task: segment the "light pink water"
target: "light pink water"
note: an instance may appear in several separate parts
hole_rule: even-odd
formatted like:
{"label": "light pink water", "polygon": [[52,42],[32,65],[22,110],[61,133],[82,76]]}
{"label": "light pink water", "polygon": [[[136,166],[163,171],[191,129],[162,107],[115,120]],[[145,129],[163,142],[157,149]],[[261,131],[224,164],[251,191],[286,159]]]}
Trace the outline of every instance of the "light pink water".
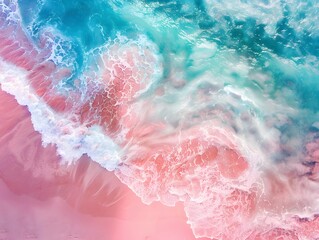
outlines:
{"label": "light pink water", "polygon": [[123,184],[111,173],[107,171],[92,161],[85,157],[73,165],[67,166],[59,164],[59,159],[56,155],[54,146],[42,147],[40,134],[34,131],[28,110],[24,107],[18,105],[12,96],[0,90],[0,212],[0,239],[6,240],[27,239],[42,239],[53,240],[57,239],[118,240],[160,240],[164,239],[189,240],[195,239],[189,227],[183,210],[183,206],[169,207],[159,204],[145,205]]}

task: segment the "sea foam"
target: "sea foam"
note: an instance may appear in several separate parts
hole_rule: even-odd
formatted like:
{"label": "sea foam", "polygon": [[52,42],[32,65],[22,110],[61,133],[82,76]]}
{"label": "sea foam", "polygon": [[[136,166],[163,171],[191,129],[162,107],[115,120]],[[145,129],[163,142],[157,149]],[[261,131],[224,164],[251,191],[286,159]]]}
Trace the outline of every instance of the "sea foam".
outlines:
{"label": "sea foam", "polygon": [[30,86],[27,79],[27,72],[16,67],[1,60],[0,63],[0,69],[1,88],[5,91],[15,96],[19,104],[27,106],[31,114],[31,117],[35,130],[41,133],[43,144],[55,144],[57,147],[57,153],[61,156],[65,163],[70,163],[77,160],[84,154],[86,154],[108,170],[114,170],[120,162],[120,152],[118,146],[108,137],[103,134],[99,126],[86,127],[69,119],[61,114],[55,112],[36,95]]}

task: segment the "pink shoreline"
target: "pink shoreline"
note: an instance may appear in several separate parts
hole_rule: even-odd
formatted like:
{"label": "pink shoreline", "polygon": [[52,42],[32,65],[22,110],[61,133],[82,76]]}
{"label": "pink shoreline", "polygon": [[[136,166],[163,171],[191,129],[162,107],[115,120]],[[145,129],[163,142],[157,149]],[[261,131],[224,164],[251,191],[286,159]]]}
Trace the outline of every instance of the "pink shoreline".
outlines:
{"label": "pink shoreline", "polygon": [[171,239],[180,239],[191,240],[195,239],[190,228],[186,223],[187,220],[181,204],[173,208],[156,203],[149,206],[142,204],[139,198],[135,195],[111,173],[107,171],[86,157],[82,157],[75,165],[65,166],[60,165],[53,146],[42,147],[40,134],[34,131],[30,119],[29,113],[25,107],[19,106],[12,96],[0,90],[0,139],[0,239],[84,239],[131,240],[150,239],[154,240]]}

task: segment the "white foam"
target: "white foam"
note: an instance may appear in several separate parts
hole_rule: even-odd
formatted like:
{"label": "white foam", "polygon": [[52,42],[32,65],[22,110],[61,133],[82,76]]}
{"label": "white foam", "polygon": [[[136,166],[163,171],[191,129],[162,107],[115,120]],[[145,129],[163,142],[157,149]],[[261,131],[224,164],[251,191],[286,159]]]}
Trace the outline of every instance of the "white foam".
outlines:
{"label": "white foam", "polygon": [[109,40],[102,52],[100,67],[104,73],[102,74],[109,76],[110,79],[104,79],[113,82],[116,76],[114,74],[114,64],[123,66],[124,70],[128,69],[132,71],[132,77],[135,82],[141,84],[141,89],[135,93],[134,97],[138,97],[148,91],[151,87],[155,85],[162,76],[163,68],[162,58],[158,52],[157,46],[153,43],[144,35],[140,34],[136,40],[129,39],[119,33],[114,40]]}
{"label": "white foam", "polygon": [[230,16],[237,20],[244,20],[248,18],[255,18],[259,24],[267,24],[266,29],[269,33],[274,34],[276,30],[276,24],[283,16],[280,0],[274,0],[266,1],[269,3],[263,3],[262,1],[258,0],[243,1],[239,0],[231,1],[209,0],[205,0],[206,6],[208,12],[213,18],[221,20],[224,16]]}
{"label": "white foam", "polygon": [[214,18],[222,21],[223,16],[230,16],[235,20],[242,21],[251,18],[256,19],[257,24],[265,24],[265,30],[270,34],[276,34],[277,28],[277,23],[281,21],[285,16],[286,9],[290,9],[288,17],[289,21],[289,26],[293,28],[298,33],[304,33],[305,29],[309,32],[311,36],[318,36],[319,33],[317,25],[319,18],[318,11],[319,3],[315,1],[289,0],[266,0],[268,1],[252,0],[247,1],[239,0],[230,1],[218,0],[205,0],[207,11]]}
{"label": "white foam", "polygon": [[107,136],[105,135],[100,127],[96,126],[87,127],[71,120],[69,115],[59,114],[55,112],[43,101],[34,93],[27,80],[27,72],[11,64],[9,64],[0,59],[0,83],[3,90],[15,96],[19,104],[27,106],[31,114],[31,119],[35,130],[42,134],[42,140],[44,145],[49,144],[55,144],[57,148],[57,152],[65,163],[71,163],[77,160],[84,154],[86,154],[105,168],[110,171],[115,169],[120,161],[120,155],[118,146]]}
{"label": "white foam", "polygon": [[75,58],[75,54],[72,48],[70,40],[68,38],[52,27],[47,27],[44,29],[42,29],[41,34],[41,40],[43,45],[44,43],[43,49],[49,50],[50,55],[45,60],[52,61],[58,66],[61,66],[71,68],[74,66]]}
{"label": "white foam", "polygon": [[19,22],[19,21],[21,17],[18,9],[18,5],[17,0],[9,0],[11,1],[0,0],[0,13],[6,15],[6,21],[11,23],[15,23]]}

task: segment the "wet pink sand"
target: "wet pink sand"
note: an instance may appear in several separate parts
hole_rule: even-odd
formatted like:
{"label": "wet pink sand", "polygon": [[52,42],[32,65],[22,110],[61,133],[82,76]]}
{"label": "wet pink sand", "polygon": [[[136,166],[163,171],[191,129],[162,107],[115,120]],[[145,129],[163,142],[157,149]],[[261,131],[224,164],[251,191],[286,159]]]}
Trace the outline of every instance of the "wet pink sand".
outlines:
{"label": "wet pink sand", "polygon": [[56,154],[54,146],[42,147],[41,142],[41,136],[33,128],[28,110],[24,107],[18,105],[14,97],[0,90],[0,240],[22,240],[26,239],[67,240],[75,239],[100,240],[188,240],[195,239],[189,226],[181,204],[175,207],[169,207],[156,203],[149,206],[145,205],[123,184],[111,173],[102,168],[87,157],[83,157],[76,163],[68,166],[61,164],[59,158]]}

